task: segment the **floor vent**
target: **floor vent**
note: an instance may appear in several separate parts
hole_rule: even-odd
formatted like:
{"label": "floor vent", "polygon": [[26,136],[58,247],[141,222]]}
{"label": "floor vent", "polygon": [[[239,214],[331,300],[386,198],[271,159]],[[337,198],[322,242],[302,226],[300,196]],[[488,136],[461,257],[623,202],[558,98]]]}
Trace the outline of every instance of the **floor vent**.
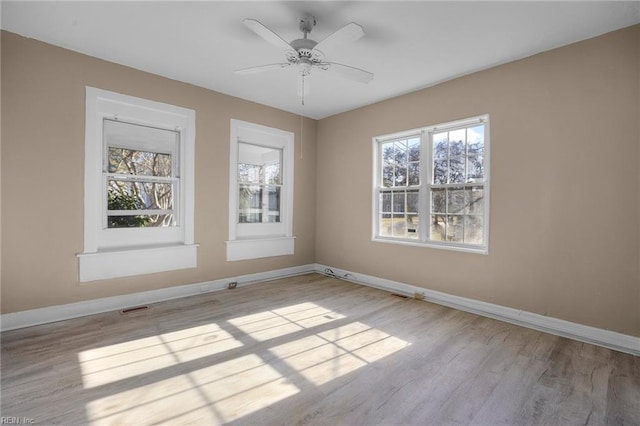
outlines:
{"label": "floor vent", "polygon": [[127,308],[120,310],[120,313],[123,314],[128,314],[143,311],[149,309],[149,307],[147,306],[136,306],[138,307],[133,307]]}
{"label": "floor vent", "polygon": [[391,296],[403,299],[408,299],[409,297],[404,295],[392,293]]}

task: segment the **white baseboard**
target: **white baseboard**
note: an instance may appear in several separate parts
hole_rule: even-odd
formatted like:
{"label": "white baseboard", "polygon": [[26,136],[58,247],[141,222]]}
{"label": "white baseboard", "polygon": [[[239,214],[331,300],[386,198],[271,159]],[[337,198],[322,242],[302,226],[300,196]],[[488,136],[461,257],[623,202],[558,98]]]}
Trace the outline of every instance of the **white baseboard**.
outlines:
{"label": "white baseboard", "polygon": [[422,295],[426,301],[442,305],[576,340],[581,341],[640,356],[640,338],[507,307],[453,295],[398,282],[318,264],[308,264],[299,266],[199,283],[86,301],[0,315],[0,330],[5,331],[111,311],[225,289],[229,282],[236,282],[241,286],[313,272],[329,275],[351,282],[412,297],[417,293]]}
{"label": "white baseboard", "polygon": [[424,300],[430,302],[477,314],[556,335],[640,356],[640,337],[636,337],[555,318],[472,299],[461,297],[377,277],[353,272],[319,264],[315,264],[316,272],[359,284],[392,292],[412,297],[417,293],[423,296]]}
{"label": "white baseboard", "polygon": [[5,331],[48,323],[137,306],[225,289],[229,282],[237,282],[239,287],[246,285],[313,272],[317,269],[315,264],[308,264],[299,266],[222,279],[201,283],[170,287],[161,289],[67,304],[5,314],[0,315],[0,330]]}

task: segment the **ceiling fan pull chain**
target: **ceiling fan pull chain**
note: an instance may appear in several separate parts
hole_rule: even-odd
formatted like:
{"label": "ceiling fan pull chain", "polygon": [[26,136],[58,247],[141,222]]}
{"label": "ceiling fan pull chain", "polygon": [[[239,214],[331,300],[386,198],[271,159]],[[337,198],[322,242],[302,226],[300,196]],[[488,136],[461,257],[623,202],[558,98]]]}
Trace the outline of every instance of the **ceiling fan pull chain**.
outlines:
{"label": "ceiling fan pull chain", "polygon": [[301,99],[301,112],[300,119],[301,117],[300,134],[300,158],[302,161],[303,157],[303,149],[304,115],[304,89],[305,77],[306,76],[302,75],[302,80],[301,84],[302,88]]}

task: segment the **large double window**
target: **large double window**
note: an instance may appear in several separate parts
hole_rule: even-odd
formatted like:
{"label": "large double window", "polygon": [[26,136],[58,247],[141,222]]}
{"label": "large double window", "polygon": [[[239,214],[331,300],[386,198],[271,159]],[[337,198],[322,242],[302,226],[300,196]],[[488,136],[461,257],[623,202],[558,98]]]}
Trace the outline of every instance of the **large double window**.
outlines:
{"label": "large double window", "polygon": [[196,246],[193,242],[193,215],[195,111],[183,108],[88,87],[86,93],[84,251],[80,255],[80,281],[88,281],[192,267],[196,267]]}
{"label": "large double window", "polygon": [[374,167],[375,171],[373,237],[375,241],[381,241],[423,245],[486,253],[488,249],[489,187],[489,120],[487,115],[374,138]]}

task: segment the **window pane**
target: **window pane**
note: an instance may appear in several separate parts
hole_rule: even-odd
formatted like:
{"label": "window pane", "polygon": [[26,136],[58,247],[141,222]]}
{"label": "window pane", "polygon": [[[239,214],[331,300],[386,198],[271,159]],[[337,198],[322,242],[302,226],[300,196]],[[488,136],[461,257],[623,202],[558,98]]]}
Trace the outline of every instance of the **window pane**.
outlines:
{"label": "window pane", "polygon": [[280,223],[280,187],[267,187],[268,201],[268,214],[266,218],[266,222],[276,223]]}
{"label": "window pane", "polygon": [[394,166],[392,165],[385,165],[383,167],[382,186],[385,187],[391,187],[393,186],[394,178]]}
{"label": "window pane", "polygon": [[431,193],[432,200],[431,201],[431,213],[446,213],[446,189],[433,189]]}
{"label": "window pane", "polygon": [[281,184],[281,176],[280,163],[273,164],[269,164],[265,166],[265,182],[268,184]]}
{"label": "window pane", "polygon": [[465,183],[465,163],[464,158],[451,158],[449,164],[449,183]]}
{"label": "window pane", "polygon": [[482,154],[484,150],[484,125],[478,125],[480,126],[472,127],[467,129],[467,138],[468,154],[473,155]]}
{"label": "window pane", "polygon": [[469,214],[482,215],[484,211],[484,205],[483,201],[484,197],[484,192],[482,187],[473,187],[466,190],[467,195],[466,200],[467,205],[465,208],[465,213]]}
{"label": "window pane", "polygon": [[405,165],[397,165],[395,169],[395,181],[394,186],[407,186],[407,166]]}
{"label": "window pane", "polygon": [[240,142],[238,145],[238,176],[241,181],[259,184],[269,183],[272,184],[281,184],[281,166],[282,150],[245,143]]}
{"label": "window pane", "polygon": [[446,158],[448,155],[448,132],[444,132],[442,133],[438,133],[433,135],[433,158]]}
{"label": "window pane", "polygon": [[461,129],[449,132],[449,156],[452,157],[460,156],[464,155],[465,151],[466,129]]}
{"label": "window pane", "polygon": [[484,167],[483,158],[480,154],[479,156],[472,156],[468,157],[467,164],[467,182],[479,182],[484,180]]}
{"label": "window pane", "polygon": [[408,148],[409,150],[408,161],[420,161],[420,138],[415,137],[417,138],[412,138],[408,140]]}
{"label": "window pane", "polygon": [[409,214],[405,217],[407,218],[407,238],[414,239],[419,239],[419,218],[417,214]]}
{"label": "window pane", "polygon": [[108,147],[108,169],[109,173],[127,174],[133,175],[171,177],[172,175],[172,166],[171,155],[147,151],[141,151],[123,148]]}
{"label": "window pane", "polygon": [[446,236],[446,215],[430,215],[431,222],[430,229],[430,239],[436,241],[444,241]]}
{"label": "window pane", "polygon": [[[125,148],[131,152],[136,152],[140,153],[145,152],[150,154],[157,153],[162,153],[168,155],[173,152],[176,152],[179,139],[179,132],[172,130],[163,129],[108,119],[103,119],[103,136],[105,144],[109,149],[109,157],[111,156],[111,149]],[[141,161],[138,165],[140,172],[121,171],[122,173],[143,174],[161,176],[170,176],[170,174],[150,174],[153,167],[149,165],[140,164],[149,161],[149,158],[143,159],[139,158],[133,160],[134,162]],[[111,158],[109,158],[109,172],[116,173],[116,171],[112,171],[112,167],[118,168],[117,163],[112,165]],[[127,170],[125,166],[122,170]]]}
{"label": "window pane", "polygon": [[407,235],[407,227],[406,218],[404,214],[392,214],[392,235],[395,237],[405,238]]}
{"label": "window pane", "polygon": [[390,213],[391,211],[391,201],[392,195],[390,191],[385,191],[380,194],[380,207],[382,212],[385,212]]}
{"label": "window pane", "polygon": [[434,160],[433,179],[433,184],[443,184],[447,183],[447,178],[448,160],[445,159],[441,160]]}
{"label": "window pane", "polygon": [[415,190],[411,191],[407,191],[407,212],[410,213],[418,213],[419,209],[419,192]]}
{"label": "window pane", "polygon": [[464,212],[465,202],[465,190],[462,188],[453,188],[447,190],[447,214],[461,214]]}
{"label": "window pane", "polygon": [[407,144],[406,139],[402,141],[398,141],[394,142],[394,148],[395,152],[394,153],[395,157],[394,159],[397,165],[405,164],[407,161]]}
{"label": "window pane", "polygon": [[393,164],[394,160],[394,153],[393,142],[389,142],[381,144],[382,160],[383,164]]}
{"label": "window pane", "polygon": [[173,209],[173,185],[170,183],[146,182],[135,182],[115,180],[109,180],[107,185],[108,210],[169,210]]}
{"label": "window pane", "polygon": [[260,173],[261,175],[261,167],[256,165],[242,163],[238,163],[238,178],[240,182],[251,183],[259,184],[261,180]]}
{"label": "window pane", "polygon": [[453,215],[455,216],[448,215],[447,218],[446,237],[446,241],[463,243],[463,236],[464,226],[464,216]]}
{"label": "window pane", "polygon": [[239,223],[262,223],[262,210],[261,206],[262,196],[262,187],[255,185],[239,185],[239,206],[238,219]]}
{"label": "window pane", "polygon": [[419,163],[409,163],[408,168],[408,185],[419,185],[420,183],[419,179],[420,167]]}
{"label": "window pane", "polygon": [[464,221],[464,242],[470,244],[483,244],[483,222],[484,220],[482,216],[465,216]]}
{"label": "window pane", "polygon": [[379,233],[381,236],[385,236],[389,237],[392,236],[392,221],[391,214],[387,213],[388,214],[382,214],[380,218],[379,228]]}
{"label": "window pane", "polygon": [[400,191],[398,192],[394,192],[393,195],[393,212],[396,213],[404,213],[405,211],[405,193],[404,191]]}
{"label": "window pane", "polygon": [[107,228],[127,228],[150,227],[158,227],[173,226],[174,222],[174,218],[172,213],[167,214],[151,215],[135,215],[121,216],[111,215],[107,216]]}

